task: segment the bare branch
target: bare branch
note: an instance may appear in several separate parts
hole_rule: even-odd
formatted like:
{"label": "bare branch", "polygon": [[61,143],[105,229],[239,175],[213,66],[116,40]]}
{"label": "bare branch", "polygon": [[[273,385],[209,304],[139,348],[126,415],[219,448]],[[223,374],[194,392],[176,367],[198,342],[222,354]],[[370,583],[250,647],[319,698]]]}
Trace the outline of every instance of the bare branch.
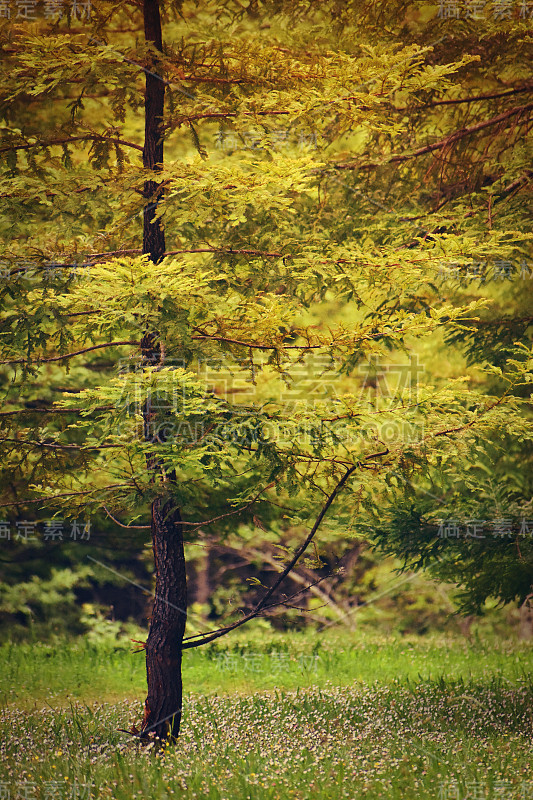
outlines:
{"label": "bare branch", "polygon": [[[236,622],[209,635],[199,634],[195,636],[188,637],[184,640],[183,649],[187,649],[205,644],[224,635],[257,616],[265,607],[268,600],[289,574],[310,544],[331,505],[350,477],[357,468],[357,465],[352,465],[344,474],[322,508],[310,532],[289,563],[283,570],[279,577],[265,594],[253,611]],[[199,641],[190,641],[193,639],[197,639],[198,635],[204,637]]]}
{"label": "bare branch", "polygon": [[25,445],[36,448],[44,448],[66,450],[85,451],[89,451],[105,449],[112,449],[123,448],[123,445],[119,444],[114,445],[110,444],[105,444],[86,447],[79,445],[70,444],[50,443],[27,440],[5,437],[7,438],[0,438],[0,445],[5,442],[11,442],[20,445]]}
{"label": "bare branch", "polygon": [[[290,258],[290,255],[277,252],[268,252],[252,249],[238,249],[216,248],[212,247],[210,248],[200,248],[166,251],[163,256],[184,254],[208,253],[230,255],[254,255],[266,257],[271,257]],[[90,254],[85,257],[92,259],[107,256],[116,256],[132,254],[140,254],[142,251],[141,248],[121,250]],[[68,267],[73,265],[64,265]]]}
{"label": "bare branch", "polygon": [[244,512],[252,506],[264,492],[276,485],[276,482],[271,482],[259,492],[245,505],[232,511],[198,523],[191,523],[182,521],[180,524],[196,528],[203,527],[225,518]]}

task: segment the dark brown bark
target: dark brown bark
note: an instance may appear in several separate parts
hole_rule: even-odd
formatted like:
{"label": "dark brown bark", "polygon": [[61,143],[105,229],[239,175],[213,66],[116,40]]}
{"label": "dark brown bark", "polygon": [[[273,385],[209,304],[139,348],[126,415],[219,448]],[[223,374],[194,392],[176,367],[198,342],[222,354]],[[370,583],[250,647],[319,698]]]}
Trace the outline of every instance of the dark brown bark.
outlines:
{"label": "dark brown bark", "polygon": [[[155,597],[148,638],[145,646],[148,691],[141,731],[141,737],[153,736],[159,739],[174,739],[179,733],[182,709],[182,684],[181,673],[182,645],[186,622],[187,597],[186,576],[183,542],[183,528],[179,511],[170,501],[157,496],[151,506],[151,530],[156,582]],[[143,153],[143,167],[156,172],[161,171],[163,163],[163,121],[165,82],[158,74],[159,63],[155,53],[150,68],[146,70],[145,111],[145,139]],[[151,179],[144,183],[144,196],[147,202],[144,211],[143,250],[155,265],[164,257],[165,249],[164,231],[159,221],[155,219],[162,188],[158,181]],[[154,443],[154,452],[148,459],[148,467],[154,483],[159,480],[168,487],[175,479],[175,474],[166,473],[157,456],[157,446],[160,436],[155,426],[149,400],[143,409],[145,439]],[[145,39],[157,51],[162,52],[161,20],[158,0],[144,0],[144,21]],[[162,366],[164,359],[164,351],[159,342],[157,332],[145,330],[140,344],[143,363],[148,366]]]}
{"label": "dark brown bark", "polygon": [[164,504],[158,497],[152,505],[152,539],[156,578],[155,598],[148,639],[145,645],[148,689],[144,717],[141,730],[145,735],[153,734],[160,739],[175,738],[179,732],[182,708],[182,682],[181,675],[182,643],[185,630],[187,601],[186,579],[182,529],[179,511],[173,508],[171,503]]}
{"label": "dark brown bark", "polygon": [[[159,68],[158,58],[154,56],[150,69],[146,69],[145,110],[145,135],[143,153],[143,166],[148,170],[160,171],[163,164],[163,120],[165,89],[165,82],[157,72]],[[155,220],[157,209],[157,202],[160,198],[161,185],[153,180],[147,180],[144,185],[144,197],[149,201],[144,210],[143,239],[143,253],[148,253],[154,263],[160,261],[165,251],[165,241],[164,232],[159,221]],[[159,0],[144,0],[144,22],[145,40],[157,50],[162,52],[162,37],[159,4]]]}

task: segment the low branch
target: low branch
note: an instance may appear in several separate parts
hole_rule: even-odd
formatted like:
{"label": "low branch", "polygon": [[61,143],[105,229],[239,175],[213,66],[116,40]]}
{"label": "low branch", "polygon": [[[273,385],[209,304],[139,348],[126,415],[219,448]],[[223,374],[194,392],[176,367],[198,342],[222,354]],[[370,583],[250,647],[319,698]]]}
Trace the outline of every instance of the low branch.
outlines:
{"label": "low branch", "polygon": [[74,492],[64,493],[59,495],[45,496],[33,499],[21,499],[15,502],[5,503],[0,503],[0,508],[4,508],[16,506],[23,506],[31,504],[51,502],[74,496],[89,495],[95,492],[102,491],[106,491],[117,488],[132,488],[130,484],[126,483],[120,484],[113,484],[103,487],[96,487],[90,490],[86,490]]}
{"label": "low branch", "polygon": [[36,448],[43,448],[80,451],[89,451],[105,449],[112,449],[123,448],[123,444],[118,444],[114,445],[110,444],[105,444],[86,447],[82,445],[51,443],[11,438],[5,437],[7,438],[0,438],[0,445],[7,441],[19,445],[24,445]]}
{"label": "low branch", "polygon": [[[26,409],[21,409],[10,411],[0,412],[0,417],[5,417],[23,414],[33,414],[37,413],[44,414],[65,414],[86,412],[88,409],[80,408],[71,408],[67,409],[51,408],[28,408]],[[94,411],[111,410],[115,406],[101,406],[91,410]]]}
{"label": "low branch", "polygon": [[[239,508],[204,521],[196,523],[183,521],[181,523],[182,525],[191,527],[195,529],[209,525],[220,520],[243,512],[249,509],[258,499],[263,493],[274,486],[276,482],[272,482],[255,495],[249,503]],[[103,506],[106,513],[116,524],[123,528],[130,529],[151,529],[150,525],[143,526],[129,525],[125,525],[118,520],[113,516],[111,514],[105,506]]]}
{"label": "low branch", "polygon": [[46,142],[42,141],[38,142],[30,143],[7,145],[0,148],[0,153],[9,151],[24,150],[35,148],[46,148],[55,145],[59,145],[66,144],[78,141],[94,141],[107,142],[136,149],[142,153],[144,149],[139,144],[116,138],[109,138],[105,136],[96,134],[89,134],[80,136],[59,138],[50,140]]}
{"label": "low branch", "polygon": [[[286,345],[283,341],[273,345],[269,345],[252,342],[248,342],[223,336],[216,334],[209,334],[197,327],[192,327],[198,334],[191,337],[194,340],[209,340],[246,347],[249,350],[295,350],[304,352],[334,346],[346,346],[345,342],[336,342],[335,339],[328,341],[312,344],[308,341],[306,344],[296,345]],[[378,339],[388,335],[382,332],[376,332],[360,336],[357,341],[362,341]],[[392,329],[391,333],[405,333],[402,328]],[[291,331],[289,335],[294,335],[295,331]]]}
{"label": "low branch", "polygon": [[[265,594],[254,610],[233,624],[207,635],[201,634],[184,639],[183,649],[187,649],[205,644],[219,638],[257,616],[265,607],[269,599],[291,571],[307,549],[314,537],[328,510],[352,474],[357,469],[357,465],[352,465],[337,484],[321,510],[310,532],[289,563],[283,570],[279,577]],[[204,637],[199,641],[190,641],[199,637]]]}
{"label": "low branch", "polygon": [[91,346],[83,349],[59,356],[47,358],[38,359],[35,361],[29,361],[26,359],[15,359],[0,361],[0,365],[21,364],[39,364],[59,361],[79,355],[84,353],[103,348],[127,345],[134,345],[139,346],[139,342],[134,340],[126,340],[122,341],[109,342]]}

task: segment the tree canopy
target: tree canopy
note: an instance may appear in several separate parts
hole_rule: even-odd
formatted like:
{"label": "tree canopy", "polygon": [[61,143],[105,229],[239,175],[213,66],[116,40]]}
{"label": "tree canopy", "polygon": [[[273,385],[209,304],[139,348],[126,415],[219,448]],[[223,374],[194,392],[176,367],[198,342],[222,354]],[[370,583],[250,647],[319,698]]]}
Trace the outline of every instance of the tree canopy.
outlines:
{"label": "tree canopy", "polygon": [[[90,20],[3,20],[4,78],[2,85],[2,361],[5,410],[0,418],[5,512],[88,518],[104,512],[125,526],[147,525],[149,505],[178,509],[186,543],[247,529],[303,525],[314,533],[320,524],[334,534],[364,536],[377,546],[464,588],[464,608],[480,608],[487,597],[524,601],[533,581],[529,385],[531,381],[531,140],[531,15],[516,8],[511,18],[492,11],[455,18],[426,3],[252,2],[170,2],[162,5],[162,49],[147,25],[138,2],[94,2]],[[149,149],[143,137],[150,81],[164,112]],[[185,641],[184,648],[211,640],[202,636]],[[295,560],[286,553],[285,571]]]}

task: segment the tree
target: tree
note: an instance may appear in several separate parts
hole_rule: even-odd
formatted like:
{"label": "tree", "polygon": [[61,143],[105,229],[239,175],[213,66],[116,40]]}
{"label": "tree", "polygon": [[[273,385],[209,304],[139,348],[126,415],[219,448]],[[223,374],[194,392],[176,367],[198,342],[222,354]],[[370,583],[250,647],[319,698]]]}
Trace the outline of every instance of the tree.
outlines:
{"label": "tree", "polygon": [[[523,408],[531,355],[525,343],[527,317],[501,324],[495,346],[479,337],[486,299],[461,287],[444,298],[438,284],[443,265],[466,266],[528,252],[531,235],[521,231],[522,211],[515,197],[530,181],[524,136],[532,104],[515,98],[532,90],[518,67],[527,60],[522,36],[528,21],[513,20],[515,80],[509,89],[484,85],[493,79],[460,41],[439,49],[440,21],[422,5],[387,4],[390,27],[382,25],[383,8],[333,3],[171,3],[164,7],[164,43],[157,0],[144,0],[142,18],[137,3],[96,5],[90,26],[59,19],[40,37],[7,20],[3,34],[7,68],[3,94],[4,130],[2,192],[10,201],[3,220],[5,274],[1,339],[7,409],[2,418],[6,508],[81,516],[104,512],[133,530],[149,508],[156,577],[156,596],[146,650],[148,693],[140,736],[177,737],[181,715],[181,658],[184,650],[211,642],[267,610],[333,510],[340,529],[372,520],[376,542],[408,556],[427,551],[443,560],[436,524],[421,517],[414,501],[413,477],[423,475],[426,496],[434,470],[457,460],[457,475],[471,473],[470,446],[488,453],[492,441],[504,431],[518,450],[529,435]],[[184,547],[210,528],[222,535],[238,522],[284,522],[308,525],[308,532],[252,608],[213,631],[185,637],[187,604]],[[448,336],[447,354],[466,340],[478,372],[478,382],[447,381],[433,368],[425,382],[412,377],[417,347],[437,348],[441,331]],[[480,81],[482,100],[456,96],[457,89]],[[397,377],[389,392],[381,392],[383,361]],[[464,121],[461,109],[479,101],[478,122]],[[486,49],[501,35],[496,21],[487,21]],[[520,597],[531,578],[529,550]],[[495,98],[505,109],[484,117]],[[497,164],[491,150],[503,146],[505,155]],[[496,225],[494,207],[501,200],[504,211]],[[405,531],[415,543],[407,553]],[[471,141],[484,142],[482,156]],[[375,523],[387,513],[387,527]]]}

